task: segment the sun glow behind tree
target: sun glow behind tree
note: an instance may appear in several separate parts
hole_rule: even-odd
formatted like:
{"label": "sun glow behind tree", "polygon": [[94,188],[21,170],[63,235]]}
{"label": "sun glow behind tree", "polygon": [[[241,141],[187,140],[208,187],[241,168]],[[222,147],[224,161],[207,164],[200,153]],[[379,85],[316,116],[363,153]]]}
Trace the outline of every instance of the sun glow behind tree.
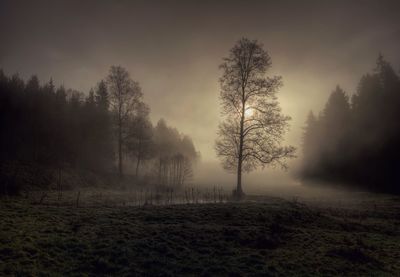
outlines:
{"label": "sun glow behind tree", "polygon": [[230,50],[229,55],[220,66],[223,71],[223,75],[220,79],[221,89],[220,95],[222,111],[225,120],[220,124],[215,149],[222,162],[225,169],[237,173],[237,186],[233,196],[239,199],[243,197],[242,183],[242,171],[249,172],[257,168],[276,164],[286,168],[285,160],[294,156],[294,146],[282,146],[281,142],[288,127],[289,117],[281,114],[281,110],[276,95],[277,90],[282,86],[281,76],[266,77],[265,73],[271,67],[271,60],[268,54],[257,41],[243,38]]}

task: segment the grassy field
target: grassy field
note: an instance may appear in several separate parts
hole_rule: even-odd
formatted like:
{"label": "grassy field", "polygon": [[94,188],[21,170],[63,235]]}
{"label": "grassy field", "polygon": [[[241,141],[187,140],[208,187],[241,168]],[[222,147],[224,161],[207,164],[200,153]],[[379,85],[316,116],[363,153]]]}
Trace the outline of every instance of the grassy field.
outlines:
{"label": "grassy field", "polygon": [[240,203],[226,203],[130,206],[112,205],[61,205],[51,202],[35,203],[22,199],[0,199],[0,276],[111,276],[138,275],[171,276],[181,275],[220,276],[303,276],[317,275],[326,276],[400,276],[400,198],[387,196],[378,200],[370,198],[355,206],[323,206],[294,199],[289,201],[273,197],[250,197],[248,201]]}

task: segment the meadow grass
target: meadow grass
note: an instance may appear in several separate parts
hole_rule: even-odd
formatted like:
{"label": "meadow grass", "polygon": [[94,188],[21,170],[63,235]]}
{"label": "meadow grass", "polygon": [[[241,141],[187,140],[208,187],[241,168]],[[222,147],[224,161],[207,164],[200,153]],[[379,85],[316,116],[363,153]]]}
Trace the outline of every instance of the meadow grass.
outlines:
{"label": "meadow grass", "polygon": [[258,276],[361,276],[365,275],[382,276],[395,276],[400,274],[400,202],[398,198],[389,198],[378,207],[372,203],[359,209],[352,209],[337,207],[322,207],[270,197],[258,197],[256,201],[246,201],[238,203],[224,203],[127,206],[113,204],[85,205],[75,205],[72,197],[70,204],[44,201],[40,204],[20,198],[4,199],[0,200],[0,276],[123,276],[142,275],[165,276],[188,275],[199,276]]}

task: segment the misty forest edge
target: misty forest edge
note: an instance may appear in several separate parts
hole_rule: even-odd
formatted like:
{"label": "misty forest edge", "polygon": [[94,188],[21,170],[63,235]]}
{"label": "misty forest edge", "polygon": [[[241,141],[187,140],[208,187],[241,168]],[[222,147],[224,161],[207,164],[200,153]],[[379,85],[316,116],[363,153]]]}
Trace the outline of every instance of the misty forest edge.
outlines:
{"label": "misty forest edge", "polygon": [[[200,157],[190,137],[182,134],[162,120],[153,127],[149,119],[150,108],[143,102],[143,96],[139,83],[132,80],[127,70],[120,66],[112,66],[107,77],[98,83],[95,90],[91,90],[86,97],[81,92],[63,87],[55,88],[52,79],[42,86],[34,74],[26,83],[16,74],[9,77],[0,69],[0,126],[2,135],[0,139],[1,178],[0,195],[18,195],[23,190],[39,186],[44,190],[55,181],[54,173],[67,170],[88,171],[98,174],[113,184],[141,183],[178,188],[189,182],[193,174],[194,166]],[[339,86],[333,91],[324,108],[317,116],[310,112],[304,130],[302,149],[302,163],[296,175],[305,180],[321,180],[344,184],[344,186],[400,194],[399,164],[397,150],[400,137],[400,78],[389,63],[380,55],[377,60],[375,69],[361,78],[356,92],[350,97]],[[266,77],[265,73],[271,65],[271,59],[261,43],[243,38],[236,43],[220,66],[222,72],[220,98],[223,120],[219,127],[215,149],[225,169],[237,174],[237,184],[232,196],[238,200],[244,196],[241,181],[242,172],[247,172],[267,165],[287,167],[286,159],[295,157],[295,147],[281,145],[290,118],[282,114],[276,94],[282,83],[281,76]],[[27,184],[21,176],[27,167],[36,177],[35,183]]]}

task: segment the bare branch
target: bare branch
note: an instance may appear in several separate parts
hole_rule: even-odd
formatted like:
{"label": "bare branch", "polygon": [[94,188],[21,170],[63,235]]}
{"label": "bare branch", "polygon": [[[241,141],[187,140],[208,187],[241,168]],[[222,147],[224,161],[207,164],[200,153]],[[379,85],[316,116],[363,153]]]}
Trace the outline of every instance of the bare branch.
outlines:
{"label": "bare branch", "polygon": [[[286,159],[294,157],[295,148],[291,146],[280,146],[284,135],[288,128],[290,117],[282,115],[276,95],[277,91],[282,85],[282,80],[280,76],[268,77],[264,75],[271,65],[271,60],[268,54],[257,41],[253,41],[243,38],[231,49],[228,57],[224,58],[220,68],[224,71],[220,81],[221,88],[220,99],[224,121],[219,125],[218,138],[216,142],[215,149],[225,168],[238,174],[238,189],[240,188],[241,176],[241,171],[250,171],[259,167],[263,168],[267,165],[279,165],[284,168],[286,167]],[[246,111],[251,111],[250,115],[246,115]]]}

